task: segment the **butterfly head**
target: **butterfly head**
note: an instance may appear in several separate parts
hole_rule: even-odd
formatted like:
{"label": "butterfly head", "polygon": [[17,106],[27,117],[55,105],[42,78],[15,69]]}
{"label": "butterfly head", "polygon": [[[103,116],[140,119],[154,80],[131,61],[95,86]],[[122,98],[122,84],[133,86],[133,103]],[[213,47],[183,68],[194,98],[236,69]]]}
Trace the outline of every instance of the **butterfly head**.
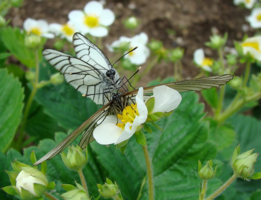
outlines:
{"label": "butterfly head", "polygon": [[110,78],[112,80],[114,80],[114,75],[115,77],[116,71],[113,69],[111,69],[106,72],[106,76]]}

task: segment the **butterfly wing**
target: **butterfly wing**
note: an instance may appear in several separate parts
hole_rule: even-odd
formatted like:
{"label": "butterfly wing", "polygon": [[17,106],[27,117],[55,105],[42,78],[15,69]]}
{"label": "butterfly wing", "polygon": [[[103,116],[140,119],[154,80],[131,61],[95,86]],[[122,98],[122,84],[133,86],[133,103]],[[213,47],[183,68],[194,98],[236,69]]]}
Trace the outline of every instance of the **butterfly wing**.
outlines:
{"label": "butterfly wing", "polygon": [[[82,148],[86,147],[88,143],[89,143],[94,140],[93,139],[92,135],[93,129],[100,123],[96,123],[100,120],[106,117],[108,113],[111,103],[110,101],[109,103],[104,106],[100,109],[88,119],[69,135],[60,143],[49,152],[36,162],[35,161],[34,165],[37,165],[41,163],[46,160],[48,160],[54,157],[64,150],[67,146],[68,146],[85,130],[86,130],[83,135],[80,143],[80,147]],[[84,141],[86,144],[82,143],[84,138]]]}
{"label": "butterfly wing", "polygon": [[[110,99],[110,94],[106,91],[108,91],[107,85],[104,84],[104,74],[99,71],[98,69],[87,63],[79,59],[67,54],[62,53],[58,51],[51,49],[46,49],[42,51],[46,60],[59,71],[64,75],[66,81],[85,96],[90,98],[97,104],[104,104],[108,103],[108,99]],[[107,92],[108,98],[105,98],[104,93]]]}
{"label": "butterfly wing", "polygon": [[[219,87],[225,84],[231,80],[232,78],[233,80],[233,75],[227,74],[223,75],[215,76],[199,78],[195,79],[187,80],[176,82],[174,82],[147,87],[144,87],[144,93],[153,93],[153,89],[158,86],[163,85],[165,85],[174,89],[178,91],[178,92],[195,91],[200,91],[204,89],[209,89],[213,87]],[[129,96],[136,95],[138,91],[139,90],[134,90],[130,92],[124,94],[124,96]]]}
{"label": "butterfly wing", "polygon": [[79,33],[75,33],[73,37],[73,42],[75,49],[76,57],[82,60],[98,69],[102,73],[106,76],[106,72],[109,70],[113,69],[115,71],[114,82],[115,82],[119,79],[119,75],[115,69],[112,66],[109,60],[103,52],[94,44],[84,36],[83,35]]}

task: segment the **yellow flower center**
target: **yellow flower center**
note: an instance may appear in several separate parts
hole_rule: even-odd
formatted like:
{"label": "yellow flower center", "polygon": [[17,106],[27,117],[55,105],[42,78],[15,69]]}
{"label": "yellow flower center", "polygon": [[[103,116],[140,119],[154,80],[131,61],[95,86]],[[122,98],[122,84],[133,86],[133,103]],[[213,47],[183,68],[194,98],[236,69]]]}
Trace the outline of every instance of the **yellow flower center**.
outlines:
{"label": "yellow flower center", "polygon": [[260,51],[259,48],[259,44],[256,42],[244,42],[243,44],[242,42],[242,47],[251,47],[258,51]]}
{"label": "yellow flower center", "polygon": [[69,36],[73,35],[74,31],[68,24],[66,24],[62,26],[62,30],[65,34],[65,35]]}
{"label": "yellow flower center", "polygon": [[33,28],[29,31],[29,32],[39,36],[41,35],[41,29],[37,27]]}
{"label": "yellow flower center", "polygon": [[132,124],[136,116],[140,116],[139,115],[137,107],[137,104],[132,104],[129,106],[125,107],[122,113],[122,115],[118,114],[117,117],[117,118],[121,120],[122,123],[117,123],[116,125],[121,128],[124,129],[125,126],[128,122]]}
{"label": "yellow flower center", "polygon": [[99,20],[97,16],[95,15],[86,15],[84,21],[85,24],[89,27],[93,28],[98,26],[99,24]]}
{"label": "yellow flower center", "polygon": [[214,63],[213,62],[210,58],[204,58],[203,63],[202,61],[202,66],[210,66]]}
{"label": "yellow flower center", "polygon": [[256,17],[257,20],[260,21],[261,21],[261,14],[258,14]]}
{"label": "yellow flower center", "polygon": [[248,5],[250,2],[250,0],[245,0],[245,1]]}
{"label": "yellow flower center", "polygon": [[127,55],[132,56],[134,55],[134,51],[132,51],[131,50],[134,48],[130,48],[129,51],[130,51],[132,52],[128,52],[130,53]]}

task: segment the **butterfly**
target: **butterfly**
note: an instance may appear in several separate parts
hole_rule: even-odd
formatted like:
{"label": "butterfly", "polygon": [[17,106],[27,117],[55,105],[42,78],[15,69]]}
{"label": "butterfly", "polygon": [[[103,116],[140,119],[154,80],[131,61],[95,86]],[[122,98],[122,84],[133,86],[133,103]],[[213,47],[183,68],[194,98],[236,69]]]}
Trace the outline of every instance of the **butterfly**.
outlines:
{"label": "butterfly", "polygon": [[[53,66],[64,75],[66,81],[82,94],[82,96],[86,96],[93,100],[97,104],[101,104],[103,105],[107,103],[112,99],[112,95],[113,91],[117,90],[124,87],[121,83],[125,77],[121,78],[116,70],[110,62],[106,55],[100,49],[84,36],[78,32],[73,35],[73,41],[76,57],[51,49],[44,49],[43,54],[44,58]],[[125,91],[127,90],[125,87]]]}
{"label": "butterfly", "polygon": [[[37,165],[46,160],[50,159],[54,157],[61,152],[70,144],[83,132],[79,145],[81,148],[85,148],[88,144],[94,140],[92,134],[95,128],[102,123],[106,116],[111,115],[116,115],[121,113],[125,107],[135,101],[135,97],[139,91],[136,88],[135,90],[123,93],[116,92],[111,94],[112,99],[88,119],[84,122],[75,130],[69,135],[59,144],[55,147],[48,153],[36,162],[34,165]],[[145,95],[146,99],[148,99],[149,95],[153,92],[153,88],[161,85],[165,85],[174,89],[180,92],[193,91],[199,91],[205,89],[209,89],[213,87],[219,87],[225,84],[233,78],[233,75],[227,74],[224,75],[207,77],[194,79],[168,83],[164,84],[160,84],[155,86],[145,87],[143,88]]]}

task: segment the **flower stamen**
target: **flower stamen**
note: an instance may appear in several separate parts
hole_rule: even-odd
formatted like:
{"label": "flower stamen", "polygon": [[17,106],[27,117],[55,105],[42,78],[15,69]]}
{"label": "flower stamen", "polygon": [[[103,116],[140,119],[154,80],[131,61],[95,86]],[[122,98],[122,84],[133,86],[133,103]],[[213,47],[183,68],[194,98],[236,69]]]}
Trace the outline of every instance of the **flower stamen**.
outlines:
{"label": "flower stamen", "polygon": [[242,42],[242,47],[251,47],[258,51],[260,51],[259,46],[260,45],[256,42],[244,42],[243,44]]}
{"label": "flower stamen", "polygon": [[118,113],[117,118],[121,120],[122,123],[117,123],[116,125],[121,128],[124,129],[125,125],[129,122],[131,125],[135,119],[136,116],[139,116],[139,113],[137,108],[137,104],[132,104],[129,106],[125,107],[122,113],[123,114],[119,114]]}
{"label": "flower stamen", "polygon": [[31,33],[32,33],[39,36],[41,35],[41,31],[40,28],[36,27],[35,27],[31,29],[30,32]]}
{"label": "flower stamen", "polygon": [[86,15],[84,19],[84,23],[89,27],[91,28],[98,27],[99,25],[99,18],[94,14],[92,15]]}
{"label": "flower stamen", "polygon": [[68,24],[66,24],[62,26],[62,32],[66,33],[64,34],[68,36],[69,36],[73,35],[74,31]]}

